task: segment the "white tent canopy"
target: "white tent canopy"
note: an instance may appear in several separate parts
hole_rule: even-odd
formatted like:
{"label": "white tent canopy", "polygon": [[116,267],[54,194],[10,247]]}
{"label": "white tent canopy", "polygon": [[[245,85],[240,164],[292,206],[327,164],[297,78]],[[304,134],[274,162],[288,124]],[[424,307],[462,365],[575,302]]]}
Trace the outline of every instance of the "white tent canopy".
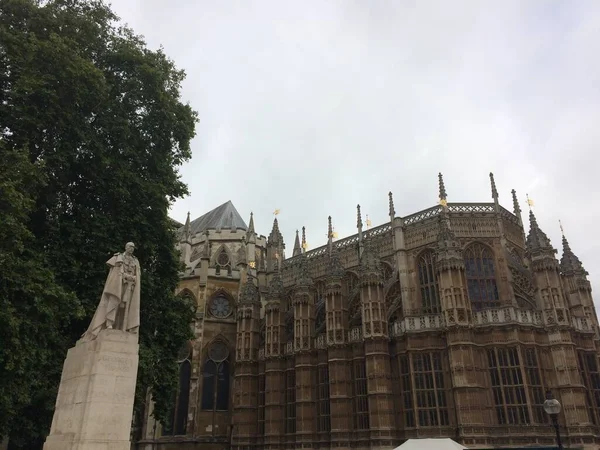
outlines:
{"label": "white tent canopy", "polygon": [[467,449],[467,447],[461,445],[449,438],[427,438],[423,439],[409,439],[404,443],[393,450],[458,450]]}

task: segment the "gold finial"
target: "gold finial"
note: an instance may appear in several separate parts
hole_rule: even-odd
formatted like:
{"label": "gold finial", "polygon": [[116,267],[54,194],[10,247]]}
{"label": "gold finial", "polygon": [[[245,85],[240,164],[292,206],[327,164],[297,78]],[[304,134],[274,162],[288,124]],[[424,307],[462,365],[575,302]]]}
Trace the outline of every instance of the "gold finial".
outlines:
{"label": "gold finial", "polygon": [[278,214],[279,216],[280,210],[281,209],[275,209],[273,213],[273,215],[277,216]]}
{"label": "gold finial", "polygon": [[366,218],[366,225],[368,230],[370,228],[372,223],[370,219],[369,220],[369,216],[367,213]]}
{"label": "gold finial", "polygon": [[527,193],[526,195],[527,200],[527,204],[528,204],[530,211],[534,205],[533,199],[532,201]]}

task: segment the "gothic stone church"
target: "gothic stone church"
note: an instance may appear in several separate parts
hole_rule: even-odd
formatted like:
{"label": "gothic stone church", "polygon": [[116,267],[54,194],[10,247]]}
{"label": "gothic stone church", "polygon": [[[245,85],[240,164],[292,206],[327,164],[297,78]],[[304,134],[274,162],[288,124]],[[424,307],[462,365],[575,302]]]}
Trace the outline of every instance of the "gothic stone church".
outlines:
{"label": "gothic stone church", "polygon": [[531,211],[527,237],[514,190],[512,213],[500,205],[492,174],[492,203],[448,203],[440,174],[440,204],[402,218],[395,215],[391,192],[389,196],[389,222],[367,230],[358,207],[357,234],[335,241],[330,220],[328,245],[306,252],[303,237],[297,235],[292,255],[288,258],[276,218],[268,237],[256,233],[252,216],[247,226],[230,201],[181,227],[179,247],[185,266],[178,294],[193,297],[198,306],[194,340],[179,353],[180,383],[171,427],[162,427],[147,410],[139,450],[356,449],[388,449],[414,437],[449,437],[472,448],[540,446],[555,446],[554,431],[542,407],[548,389],[563,405],[559,420],[565,445],[595,449],[600,442],[600,334],[587,274],[563,235],[561,260]]}

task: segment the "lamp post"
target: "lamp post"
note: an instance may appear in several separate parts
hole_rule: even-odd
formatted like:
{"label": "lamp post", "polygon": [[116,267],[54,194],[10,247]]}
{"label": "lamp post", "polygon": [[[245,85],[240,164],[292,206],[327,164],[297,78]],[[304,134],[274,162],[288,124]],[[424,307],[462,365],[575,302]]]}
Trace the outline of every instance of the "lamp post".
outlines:
{"label": "lamp post", "polygon": [[554,398],[550,390],[546,391],[546,399],[543,405],[544,410],[550,417],[556,433],[556,437],[557,445],[559,450],[563,450],[562,442],[561,441],[560,430],[558,422],[558,416],[561,410],[561,405],[559,401]]}

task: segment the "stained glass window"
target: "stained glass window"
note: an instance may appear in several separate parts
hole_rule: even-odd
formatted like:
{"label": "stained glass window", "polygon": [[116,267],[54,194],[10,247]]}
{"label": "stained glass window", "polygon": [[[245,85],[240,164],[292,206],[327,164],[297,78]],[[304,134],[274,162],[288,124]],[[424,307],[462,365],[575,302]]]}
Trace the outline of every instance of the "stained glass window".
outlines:
{"label": "stained glass window", "polygon": [[476,311],[488,308],[500,307],[500,305],[495,273],[494,258],[491,250],[486,246],[476,243],[468,247],[464,252],[464,258],[469,298],[471,302],[472,309]]}
{"label": "stained glass window", "polygon": [[201,409],[208,410],[227,411],[229,408],[230,384],[230,367],[228,358],[229,352],[227,345],[221,341],[214,342],[208,352],[208,358],[205,363],[203,369],[203,379]]}
{"label": "stained glass window", "polygon": [[421,299],[421,305],[424,313],[429,314],[438,314],[440,311],[439,288],[435,264],[435,255],[433,251],[426,251],[419,256],[418,267],[418,271]]}
{"label": "stained glass window", "polygon": [[352,367],[354,392],[354,427],[358,430],[365,430],[369,429],[369,409],[367,391],[366,368],[364,359],[354,360]]}
{"label": "stained glass window", "polygon": [[323,364],[318,366],[318,384],[317,388],[318,400],[318,432],[331,432],[330,402],[329,377],[328,364]]}
{"label": "stained glass window", "polygon": [[190,360],[186,360],[180,363],[179,389],[176,410],[175,409],[174,432],[175,435],[185,435],[186,431],[188,411],[190,391],[191,365]]}
{"label": "stained glass window", "polygon": [[230,378],[229,369],[229,365],[228,361],[223,361],[218,365],[217,372],[217,390],[216,409],[219,411],[227,411],[229,406]]}
{"label": "stained glass window", "polygon": [[201,410],[213,410],[214,406],[214,399],[216,379],[217,371],[217,367],[215,362],[211,360],[207,360],[204,365],[203,372],[203,380],[202,395]]}
{"label": "stained glass window", "polygon": [[600,373],[598,361],[598,356],[593,352],[579,351],[578,356],[579,368],[582,374],[583,382],[586,388],[586,402],[588,406],[589,415],[591,423],[596,424],[600,422]]}
{"label": "stained glass window", "polygon": [[507,348],[498,348],[488,350],[488,364],[497,418],[499,424],[504,425],[508,424],[515,425],[519,425],[530,424],[531,420],[527,404],[526,390],[517,347],[509,347]]}
{"label": "stained glass window", "polygon": [[293,367],[286,370],[285,399],[285,434],[292,434],[296,432],[296,383],[295,370]]}

